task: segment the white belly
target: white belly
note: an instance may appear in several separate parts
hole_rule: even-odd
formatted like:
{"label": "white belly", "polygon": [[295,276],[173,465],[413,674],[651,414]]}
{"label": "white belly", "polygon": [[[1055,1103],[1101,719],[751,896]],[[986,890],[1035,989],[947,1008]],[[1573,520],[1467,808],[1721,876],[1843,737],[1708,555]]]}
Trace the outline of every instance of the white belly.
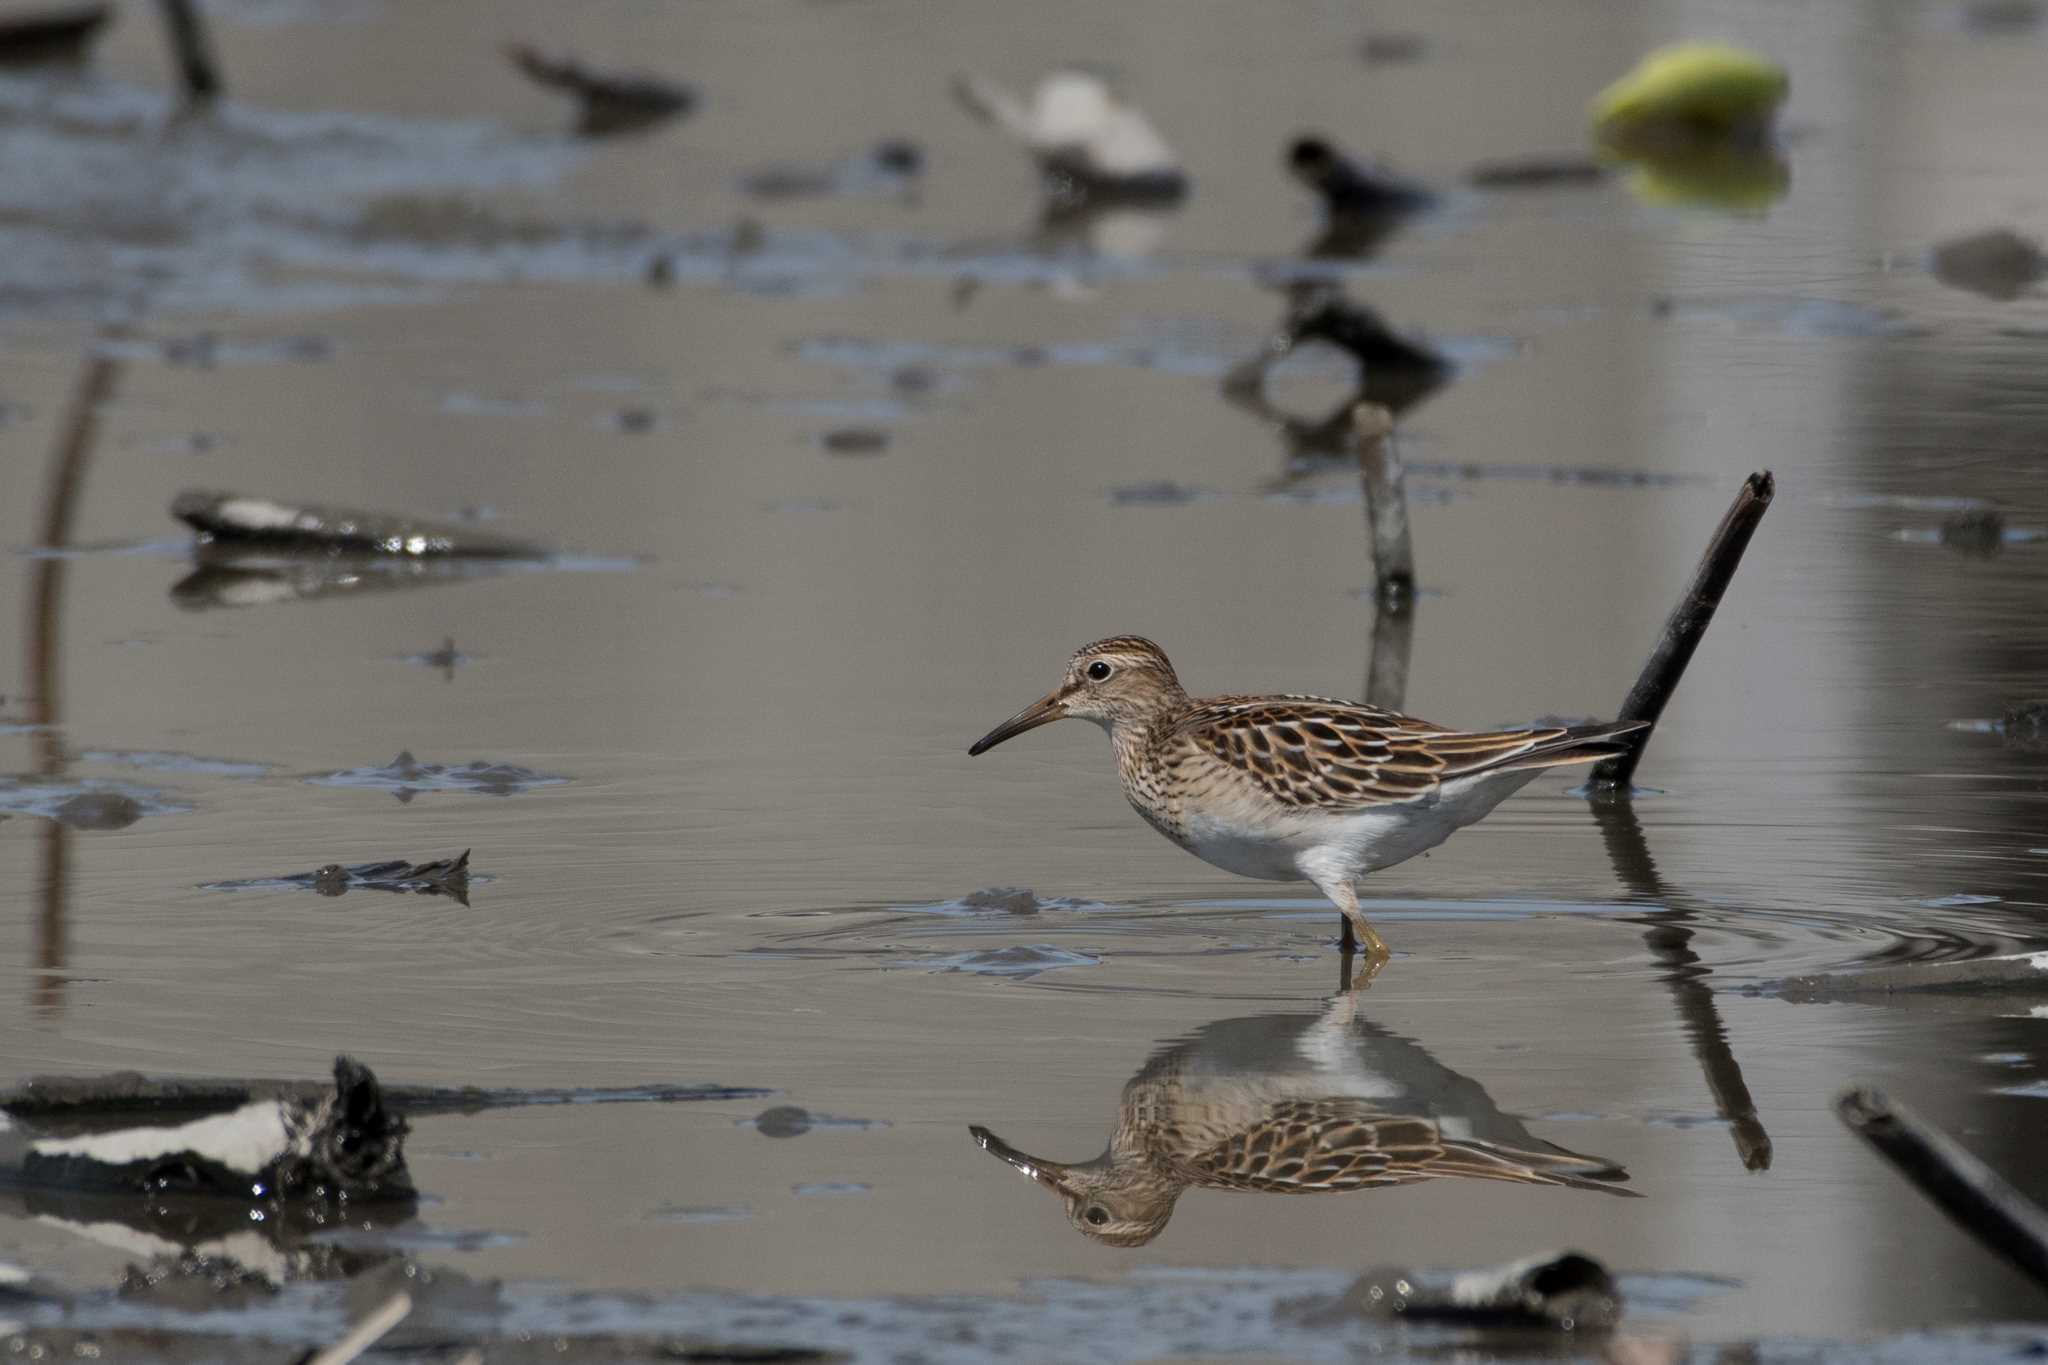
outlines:
{"label": "white belly", "polygon": [[1175,840],[1211,864],[1239,875],[1271,881],[1311,880],[1302,869],[1304,857],[1320,867],[1339,869],[1350,879],[1403,862],[1445,841],[1452,833],[1484,816],[1501,800],[1537,775],[1533,770],[1493,774],[1450,784],[1429,798],[1348,814],[1303,812],[1267,825],[1252,827],[1185,811],[1185,834]]}
{"label": "white belly", "polygon": [[1306,880],[1296,861],[1303,846],[1299,836],[1254,834],[1192,819],[1187,821],[1186,837],[1178,841],[1208,863],[1241,876],[1274,881],[1293,881]]}

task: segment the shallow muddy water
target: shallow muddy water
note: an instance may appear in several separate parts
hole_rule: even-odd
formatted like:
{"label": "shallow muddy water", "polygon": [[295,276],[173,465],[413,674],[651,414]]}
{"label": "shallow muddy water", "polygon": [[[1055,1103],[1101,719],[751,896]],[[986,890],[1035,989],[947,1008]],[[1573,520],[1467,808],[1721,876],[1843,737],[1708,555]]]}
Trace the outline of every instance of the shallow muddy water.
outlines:
{"label": "shallow muddy water", "polygon": [[[1635,1329],[1702,1342],[1886,1332],[2040,1316],[2039,1295],[1944,1221],[1837,1124],[1830,1101],[1850,1081],[1883,1085],[2043,1198],[2048,1024],[2037,1005],[1793,1004],[1772,987],[1788,975],[2042,946],[2048,872],[2044,753],[2005,712],[2048,691],[2048,294],[1998,300],[1943,285],[1925,264],[1936,242],[1994,225],[2048,236],[2048,28],[1984,24],[1955,4],[1335,7],[1011,5],[947,16],[896,0],[397,5],[215,5],[233,101],[216,124],[162,128],[164,65],[149,9],[122,14],[88,76],[0,78],[0,619],[21,624],[0,683],[0,1083],[50,1071],[319,1076],[345,1050],[393,1082],[555,1087],[720,1082],[774,1098],[421,1117],[407,1156],[427,1206],[383,1243],[470,1277],[543,1284],[505,1320],[531,1331],[701,1330],[825,1342],[837,1301],[864,1356],[1155,1359],[1210,1350],[1338,1359],[1374,1338],[1244,1328],[1373,1266],[1468,1267],[1570,1245],[1624,1272]],[[1686,35],[1737,38],[1790,66],[1786,196],[1750,214],[1646,204],[1620,180],[1517,192],[1458,189],[1366,259],[1316,269],[1453,357],[1456,377],[1402,415],[1419,579],[1405,706],[1452,725],[1613,713],[1741,478],[1772,468],[1779,496],[1649,752],[1632,821],[1596,814],[1552,774],[1440,849],[1372,878],[1367,910],[1397,956],[1342,1009],[1333,910],[1305,888],[1233,880],[1158,839],[1125,807],[1099,734],[1058,726],[970,760],[965,745],[1051,685],[1075,645],[1119,631],[1158,639],[1195,691],[1361,692],[1374,612],[1356,469],[1302,435],[1346,398],[1347,361],[1306,347],[1265,389],[1290,424],[1225,400],[1218,381],[1266,340],[1318,211],[1279,166],[1286,138],[1311,127],[1449,187],[1474,163],[1581,147],[1583,100],[1651,45]],[[1302,1198],[1190,1187],[1142,1247],[1099,1245],[967,1131],[1069,1163],[1103,1152],[1133,1079],[1174,1069],[1215,1086],[1295,1086],[1311,1053],[1456,1126],[1612,1163],[1613,1189],[1462,1179]],[[1189,164],[1195,189],[1180,212],[1041,232],[1031,170],[946,93],[963,67],[1019,85],[1074,56],[1114,66]],[[464,519],[563,553],[469,572],[194,577],[171,499],[189,487]],[[578,145],[565,106],[502,63],[512,37],[677,75],[701,88],[695,113],[632,138]],[[138,1247],[85,1221],[0,1205],[0,1259],[77,1290],[113,1284]],[[127,327],[63,545],[43,531],[58,415],[105,315]],[[839,166],[890,136],[923,146],[915,191],[762,197],[763,168]],[[313,894],[292,873],[469,850],[470,896]],[[1421,37],[1415,61],[1362,61],[1373,33]],[[280,1336],[321,1340],[344,1316],[324,1299]],[[818,1115],[799,1132],[754,1118],[781,1103]]]}

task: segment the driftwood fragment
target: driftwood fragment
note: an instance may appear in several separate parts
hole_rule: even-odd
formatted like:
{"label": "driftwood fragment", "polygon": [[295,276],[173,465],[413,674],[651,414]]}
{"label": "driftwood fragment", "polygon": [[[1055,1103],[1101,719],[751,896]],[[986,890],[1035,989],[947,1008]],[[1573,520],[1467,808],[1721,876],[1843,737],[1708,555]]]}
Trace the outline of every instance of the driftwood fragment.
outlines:
{"label": "driftwood fragment", "polygon": [[1872,1088],[1854,1088],[1837,1097],[1837,1115],[1959,1226],[2043,1288],[2048,1288],[2048,1212],[2028,1199],[1985,1164],[1937,1128]]}
{"label": "driftwood fragment", "polygon": [[198,533],[203,547],[258,550],[293,555],[391,556],[412,559],[451,558],[526,558],[543,556],[548,552],[537,545],[480,531],[474,527],[359,509],[291,503],[213,491],[187,491],[176,496],[170,513]]}

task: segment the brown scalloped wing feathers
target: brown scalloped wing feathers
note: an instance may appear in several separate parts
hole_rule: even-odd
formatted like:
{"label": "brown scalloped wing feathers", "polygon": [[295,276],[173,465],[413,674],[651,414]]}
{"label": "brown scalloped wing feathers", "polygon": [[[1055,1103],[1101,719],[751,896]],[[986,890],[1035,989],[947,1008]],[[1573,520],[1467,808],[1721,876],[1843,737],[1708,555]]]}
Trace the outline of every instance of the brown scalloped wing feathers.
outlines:
{"label": "brown scalloped wing feathers", "polygon": [[1359,810],[1425,796],[1444,780],[1512,765],[1568,737],[1564,726],[1493,732],[1459,732],[1379,708],[1318,697],[1289,696],[1280,698],[1223,698],[1198,704],[1176,725],[1176,736],[1252,777],[1265,792],[1285,805]]}

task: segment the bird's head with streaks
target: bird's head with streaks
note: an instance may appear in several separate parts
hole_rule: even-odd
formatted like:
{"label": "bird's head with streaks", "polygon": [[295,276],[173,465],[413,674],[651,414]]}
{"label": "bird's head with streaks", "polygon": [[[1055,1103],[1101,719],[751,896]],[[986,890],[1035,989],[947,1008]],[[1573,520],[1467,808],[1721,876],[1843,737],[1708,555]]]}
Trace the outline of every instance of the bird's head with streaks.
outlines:
{"label": "bird's head with streaks", "polygon": [[1169,660],[1157,644],[1138,636],[1118,636],[1092,642],[1074,653],[1060,685],[971,745],[969,755],[977,755],[1019,734],[1057,720],[1073,718],[1090,719],[1108,731],[1148,722],[1151,718],[1184,702],[1186,695]]}
{"label": "bird's head with streaks", "polygon": [[987,1128],[971,1125],[970,1132],[979,1146],[1061,1199],[1069,1224],[1092,1240],[1116,1247],[1137,1247],[1151,1242],[1167,1224],[1185,1184],[1173,1180],[1142,1159],[1122,1158],[1108,1153],[1094,1161],[1069,1164],[1036,1158],[1007,1144]]}

